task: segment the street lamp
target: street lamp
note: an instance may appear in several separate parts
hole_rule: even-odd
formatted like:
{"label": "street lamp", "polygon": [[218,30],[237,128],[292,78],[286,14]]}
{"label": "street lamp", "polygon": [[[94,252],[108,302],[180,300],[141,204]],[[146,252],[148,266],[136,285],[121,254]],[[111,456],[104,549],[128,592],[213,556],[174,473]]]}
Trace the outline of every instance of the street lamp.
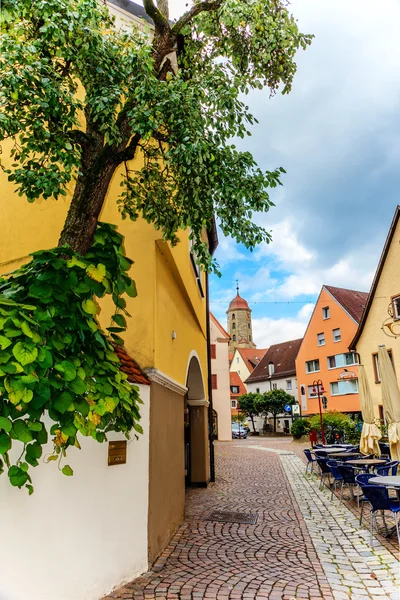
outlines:
{"label": "street lamp", "polygon": [[317,394],[318,396],[319,407],[320,419],[321,432],[322,444],[326,444],[325,432],[324,431],[322,412],[321,401],[321,395],[325,393],[324,387],[322,381],[319,379],[313,381],[313,395]]}

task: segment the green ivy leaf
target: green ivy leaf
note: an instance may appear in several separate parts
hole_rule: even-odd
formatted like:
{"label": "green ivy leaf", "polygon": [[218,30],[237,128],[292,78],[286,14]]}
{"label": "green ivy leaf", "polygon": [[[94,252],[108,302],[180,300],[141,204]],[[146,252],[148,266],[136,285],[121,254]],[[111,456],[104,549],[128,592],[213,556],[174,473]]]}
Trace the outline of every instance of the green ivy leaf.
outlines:
{"label": "green ivy leaf", "polygon": [[85,393],[86,391],[86,384],[81,378],[77,377],[77,378],[72,381],[71,380],[70,389],[76,394],[81,395]]}
{"label": "green ivy leaf", "polygon": [[2,433],[4,434],[0,434],[0,454],[4,454],[10,450],[11,448],[11,439],[9,435],[6,434],[8,433]]}
{"label": "green ivy leaf", "polygon": [[65,391],[64,391],[56,397],[53,402],[53,405],[56,410],[62,414],[63,414],[68,410],[71,405],[72,401],[72,396],[69,392]]}
{"label": "green ivy leaf", "polygon": [[37,359],[38,353],[38,349],[34,346],[27,343],[18,342],[12,349],[13,354],[19,363],[24,366],[33,362]]}
{"label": "green ivy leaf", "polygon": [[65,465],[62,469],[62,473],[67,476],[71,476],[73,475],[73,471],[71,467],[69,465]]}
{"label": "green ivy leaf", "polygon": [[92,315],[96,315],[98,311],[98,308],[96,304],[93,300],[87,299],[88,300],[84,300],[81,304],[82,307],[85,312]]}
{"label": "green ivy leaf", "polygon": [[12,341],[8,338],[2,335],[0,335],[0,347],[3,351],[4,350],[12,344]]}
{"label": "green ivy leaf", "polygon": [[13,426],[11,433],[11,436],[25,444],[33,440],[32,434],[28,428],[27,424],[21,419],[14,421]]}
{"label": "green ivy leaf", "polygon": [[55,369],[63,374],[65,380],[67,381],[71,381],[75,379],[76,375],[76,371],[75,367],[72,362],[65,360],[64,360],[59,363],[55,365]]}
{"label": "green ivy leaf", "polygon": [[126,320],[123,315],[122,315],[118,313],[112,316],[112,320],[120,327],[126,328],[127,326]]}
{"label": "green ivy leaf", "polygon": [[133,298],[137,296],[137,291],[135,282],[132,279],[130,284],[125,286],[125,291],[127,294],[129,296]]}
{"label": "green ivy leaf", "polygon": [[13,486],[21,488],[26,482],[30,480],[28,473],[24,471],[20,468],[16,466],[11,466],[8,471],[8,475],[10,482]]}
{"label": "green ivy leaf", "polygon": [[7,432],[7,433],[11,431],[12,427],[12,422],[8,418],[1,416],[0,417],[0,429]]}
{"label": "green ivy leaf", "polygon": [[86,272],[90,278],[98,282],[102,282],[104,279],[106,275],[106,267],[102,264],[101,263],[96,266],[94,265],[90,265],[86,268]]}

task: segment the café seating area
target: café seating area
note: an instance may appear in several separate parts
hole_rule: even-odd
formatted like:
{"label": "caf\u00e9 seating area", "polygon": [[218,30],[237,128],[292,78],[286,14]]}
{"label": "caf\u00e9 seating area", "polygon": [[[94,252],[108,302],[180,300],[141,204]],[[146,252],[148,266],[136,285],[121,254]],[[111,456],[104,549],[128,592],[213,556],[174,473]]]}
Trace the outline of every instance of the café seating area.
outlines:
{"label": "caf\u00e9 seating area", "polygon": [[[373,528],[378,529],[377,520],[377,512],[382,515],[386,536],[397,534],[398,543],[400,547],[400,468],[398,473],[399,461],[391,460],[389,455],[384,453],[379,456],[371,455],[366,456],[361,453],[359,447],[348,444],[316,444],[314,448],[304,450],[306,461],[306,474],[313,473],[319,477],[321,490],[325,484],[331,491],[330,502],[336,498],[335,491],[339,491],[339,503],[342,504],[345,491],[348,492],[348,500],[354,504],[360,512],[360,517],[359,521],[361,526],[366,506],[370,513],[370,544],[373,545]],[[385,513],[389,513],[394,517],[395,527],[389,530],[385,518]]]}

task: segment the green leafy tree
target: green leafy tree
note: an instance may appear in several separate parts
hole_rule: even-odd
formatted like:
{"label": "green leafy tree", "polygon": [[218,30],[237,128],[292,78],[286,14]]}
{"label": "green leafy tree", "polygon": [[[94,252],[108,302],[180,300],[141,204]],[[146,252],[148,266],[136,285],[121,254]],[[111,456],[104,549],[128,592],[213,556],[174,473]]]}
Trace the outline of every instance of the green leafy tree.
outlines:
{"label": "green leafy tree", "polygon": [[283,413],[285,405],[292,405],[296,403],[294,397],[281,389],[275,389],[260,395],[260,397],[257,403],[259,413],[264,415],[266,419],[271,413],[274,420],[274,432],[276,432],[276,419],[278,415]]}
{"label": "green leafy tree", "polygon": [[[55,424],[49,432],[54,436],[55,457],[64,456],[69,445],[78,445],[77,432],[102,441],[108,430],[140,430],[137,392],[126,384],[111,344],[122,342],[118,335],[126,327],[124,293],[135,295],[134,284],[127,274],[131,262],[123,255],[121,236],[98,220],[113,176],[122,170],[119,206],[122,216],[135,220],[140,216],[163,232],[164,239],[177,244],[179,229],[190,228],[196,254],[203,267],[216,269],[201,235],[217,215],[222,229],[250,249],[271,235],[252,222],[252,212],[270,210],[269,189],[279,185],[282,168],[262,172],[249,152],[238,152],[231,139],[246,136],[255,120],[242,98],[252,90],[268,87],[273,95],[281,85],[282,93],[289,93],[296,69],[295,52],[311,43],[311,36],[301,34],[284,0],[230,0],[198,1],[174,24],[168,20],[168,0],[144,0],[145,10],[154,22],[154,29],[146,34],[138,30],[123,31],[115,27],[106,7],[96,0],[2,0],[0,56],[0,140],[13,140],[11,166],[3,173],[30,202],[73,194],[57,249],[34,254],[30,263],[0,283],[0,452],[12,484],[32,490],[28,466],[35,466],[48,435],[41,417],[46,411]],[[116,309],[111,328],[103,333],[97,319],[97,298],[110,293]],[[14,440],[21,443],[24,451],[13,466],[8,453]],[[63,473],[72,474],[67,464]]]}
{"label": "green leafy tree", "polygon": [[295,439],[299,439],[304,436],[308,434],[310,430],[310,424],[309,419],[305,418],[299,418],[295,420],[294,419],[291,428],[291,433]]}
{"label": "green leafy tree", "polygon": [[[13,165],[6,173],[31,203],[40,198],[60,198],[72,187],[73,197],[59,242],[84,255],[92,243],[98,220],[112,177],[123,166],[119,204],[122,215],[135,220],[140,215],[160,229],[167,240],[176,243],[178,229],[190,227],[199,261],[209,268],[212,260],[202,239],[202,230],[217,216],[223,231],[250,248],[271,236],[251,220],[253,211],[268,211],[271,204],[267,190],[280,184],[281,168],[264,172],[258,167],[250,153],[238,151],[231,138],[246,136],[255,120],[241,98],[252,90],[268,87],[273,95],[280,85],[284,94],[290,91],[296,68],[294,57],[297,50],[310,44],[312,36],[301,34],[285,0],[231,0],[197,1],[175,24],[168,21],[168,1],[144,0],[144,8],[155,24],[153,35],[146,35],[134,28],[129,33],[115,27],[106,7],[96,0],[2,0],[3,30],[0,40],[0,139],[14,138]],[[177,70],[171,56],[176,52]],[[139,156],[142,160],[133,163],[129,161]]]}
{"label": "green leafy tree", "polygon": [[[334,443],[337,435],[341,438],[345,436],[347,441],[356,444],[360,441],[361,431],[356,427],[356,423],[352,420],[350,416],[336,411],[327,411],[322,415],[325,434],[326,438],[329,443]],[[310,424],[310,428],[321,434],[320,415],[315,415],[309,419]]]}
{"label": "green leafy tree", "polygon": [[251,420],[254,433],[255,431],[254,417],[259,414],[259,410],[257,402],[259,398],[259,394],[252,392],[253,393],[242,394],[238,399],[238,403],[242,412]]}

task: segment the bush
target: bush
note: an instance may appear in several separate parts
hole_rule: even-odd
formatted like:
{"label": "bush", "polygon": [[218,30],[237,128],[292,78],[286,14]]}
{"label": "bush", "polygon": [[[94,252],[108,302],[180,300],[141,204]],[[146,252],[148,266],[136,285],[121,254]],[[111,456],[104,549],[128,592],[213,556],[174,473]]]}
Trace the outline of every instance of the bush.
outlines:
{"label": "bush", "polygon": [[310,430],[310,424],[309,419],[304,418],[300,418],[293,421],[291,429],[291,433],[294,438],[297,439],[301,438],[303,436],[308,434]]}
{"label": "bush", "polygon": [[[339,439],[345,438],[349,442],[353,444],[359,443],[361,434],[360,430],[356,427],[356,423],[347,415],[336,411],[330,411],[323,414],[323,421],[326,439],[327,443],[334,443],[338,434]],[[320,420],[320,415],[314,415],[310,420],[310,425],[311,429],[316,430],[319,434],[321,433]]]}

